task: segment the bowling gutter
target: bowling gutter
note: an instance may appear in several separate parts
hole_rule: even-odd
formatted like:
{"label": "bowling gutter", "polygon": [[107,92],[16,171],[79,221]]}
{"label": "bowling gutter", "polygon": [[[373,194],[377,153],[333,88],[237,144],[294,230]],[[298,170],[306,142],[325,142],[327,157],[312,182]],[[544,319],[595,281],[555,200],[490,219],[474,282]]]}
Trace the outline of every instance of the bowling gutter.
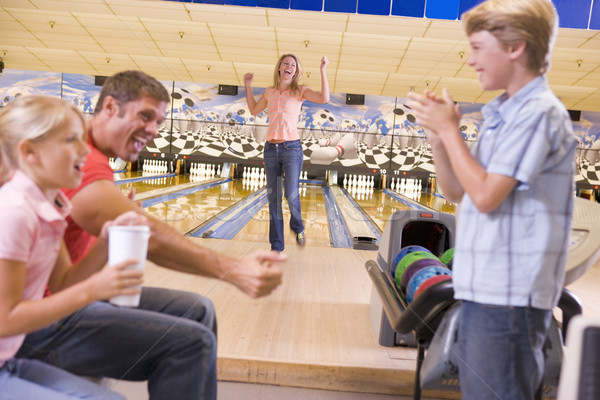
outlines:
{"label": "bowling gutter", "polygon": [[341,211],[329,186],[323,186],[322,188],[327,212],[327,216],[329,224],[331,240],[332,246],[338,248],[354,248],[353,239],[350,233]]}
{"label": "bowling gutter", "polygon": [[265,186],[263,188],[246,197],[230,207],[224,210],[206,222],[202,224],[188,233],[189,236],[198,237],[224,239],[231,240],[267,203],[267,191]]}

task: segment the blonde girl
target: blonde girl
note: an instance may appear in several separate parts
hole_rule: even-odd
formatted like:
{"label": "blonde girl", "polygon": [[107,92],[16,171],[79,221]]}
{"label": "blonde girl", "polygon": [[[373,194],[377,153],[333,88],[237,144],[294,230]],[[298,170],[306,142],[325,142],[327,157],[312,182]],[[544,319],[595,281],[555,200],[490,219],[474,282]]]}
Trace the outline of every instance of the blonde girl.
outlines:
{"label": "blonde girl", "polygon": [[[0,399],[122,399],[122,396],[74,375],[39,361],[15,358],[26,334],[46,326],[72,313],[91,302],[125,294],[134,294],[138,291],[130,286],[142,283],[141,272],[125,270],[134,260],[92,273],[107,261],[107,229],[109,224],[137,224],[145,222],[136,214],[125,214],[105,225],[97,245],[80,264],[81,268],[73,269],[62,239],[71,205],[59,188],[79,186],[82,178],[82,167],[89,150],[86,144],[83,117],[73,105],[63,100],[47,96],[28,96],[16,100],[0,110],[0,223],[0,341]],[[46,287],[51,289],[52,295],[44,297]]]}

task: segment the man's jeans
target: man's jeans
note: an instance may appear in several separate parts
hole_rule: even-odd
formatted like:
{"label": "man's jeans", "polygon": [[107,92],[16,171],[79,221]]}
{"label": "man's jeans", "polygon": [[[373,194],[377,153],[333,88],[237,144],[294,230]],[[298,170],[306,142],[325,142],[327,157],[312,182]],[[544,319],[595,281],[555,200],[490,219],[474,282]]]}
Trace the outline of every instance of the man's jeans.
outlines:
{"label": "man's jeans", "polygon": [[209,299],[193,293],[157,288],[143,287],[139,308],[122,308],[103,302],[95,302],[51,326],[28,335],[17,356],[21,358],[35,358],[71,372],[80,375],[139,381],[148,380],[148,388],[151,400],[162,399],[216,399],[217,384],[216,369],[217,348],[216,331],[216,317],[213,304]]}

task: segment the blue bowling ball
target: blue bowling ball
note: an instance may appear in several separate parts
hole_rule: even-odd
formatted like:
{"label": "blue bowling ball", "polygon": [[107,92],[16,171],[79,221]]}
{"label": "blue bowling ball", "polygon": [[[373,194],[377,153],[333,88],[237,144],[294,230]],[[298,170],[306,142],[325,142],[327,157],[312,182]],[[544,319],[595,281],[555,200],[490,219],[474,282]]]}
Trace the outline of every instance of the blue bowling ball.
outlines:
{"label": "blue bowling ball", "polygon": [[430,253],[432,252],[428,249],[424,247],[417,245],[411,245],[403,247],[400,251],[399,251],[394,259],[392,266],[393,266],[392,271],[392,278],[396,279],[395,278],[395,271],[396,267],[402,258],[410,253],[417,251],[425,251]]}
{"label": "blue bowling ball", "polygon": [[408,303],[411,303],[419,287],[423,282],[432,277],[439,275],[452,275],[452,271],[446,267],[438,266],[430,266],[420,270],[413,275],[409,281],[407,286],[406,293],[406,299]]}

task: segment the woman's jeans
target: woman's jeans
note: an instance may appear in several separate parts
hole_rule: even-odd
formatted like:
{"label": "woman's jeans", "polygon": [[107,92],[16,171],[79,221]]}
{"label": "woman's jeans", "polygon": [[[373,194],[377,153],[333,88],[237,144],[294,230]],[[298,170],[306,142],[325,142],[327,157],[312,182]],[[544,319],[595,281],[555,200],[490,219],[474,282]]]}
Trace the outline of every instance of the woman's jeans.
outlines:
{"label": "woman's jeans", "polygon": [[[282,208],[282,185],[285,189],[285,194],[291,214],[290,221],[290,227],[296,234],[301,233],[304,229],[301,212],[301,206],[299,192],[299,182],[303,161],[303,152],[300,140],[277,143],[265,142],[264,154],[265,170],[267,181],[267,191],[270,223],[269,228],[269,238],[271,249],[280,252],[284,250],[284,228]],[[282,179],[282,172],[285,177]]]}
{"label": "woman's jeans", "polygon": [[459,376],[463,400],[475,399],[480,400],[529,400],[534,399],[537,390],[542,381],[544,370],[543,348],[552,316],[552,311],[525,307],[494,306],[465,301],[461,303],[458,334]]}

